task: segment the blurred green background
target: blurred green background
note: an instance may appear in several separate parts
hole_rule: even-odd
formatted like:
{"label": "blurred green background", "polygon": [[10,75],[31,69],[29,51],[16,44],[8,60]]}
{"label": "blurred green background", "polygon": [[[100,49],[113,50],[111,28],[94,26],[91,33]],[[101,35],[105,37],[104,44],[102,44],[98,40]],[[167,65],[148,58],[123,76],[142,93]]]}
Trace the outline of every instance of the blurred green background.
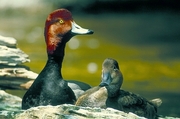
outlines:
{"label": "blurred green background", "polygon": [[[42,69],[47,61],[46,52],[46,48],[43,35],[45,19],[49,13],[58,8],[67,8],[72,12],[75,22],[82,27],[94,30],[94,35],[85,35],[73,37],[67,45],[66,49],[66,53],[64,58],[62,72],[64,79],[72,79],[82,81],[94,86],[99,85],[101,74],[101,66],[104,59],[110,57],[115,59],[119,62],[120,68],[124,77],[124,81],[122,88],[129,91],[140,94],[148,99],[161,98],[163,102],[159,110],[159,115],[176,116],[180,116],[180,58],[180,5],[178,0],[166,0],[162,1],[148,0],[93,0],[89,1],[81,0],[52,0],[51,2],[47,0],[33,0],[29,1],[17,0],[11,0],[11,2],[4,0],[0,0],[0,35],[9,36],[16,38],[18,43],[18,47],[28,54],[32,62],[24,64],[30,67],[32,71],[39,73]],[[22,97],[25,91],[18,91],[6,90],[8,92]]]}

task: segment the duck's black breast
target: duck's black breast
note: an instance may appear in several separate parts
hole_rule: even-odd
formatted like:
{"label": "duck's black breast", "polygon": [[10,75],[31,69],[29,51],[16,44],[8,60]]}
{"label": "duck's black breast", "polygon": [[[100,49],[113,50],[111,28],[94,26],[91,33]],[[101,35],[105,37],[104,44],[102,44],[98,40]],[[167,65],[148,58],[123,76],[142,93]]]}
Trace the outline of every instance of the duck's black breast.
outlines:
{"label": "duck's black breast", "polygon": [[62,79],[63,80],[56,79],[58,80],[54,80],[48,81],[46,80],[43,85],[42,88],[40,95],[40,100],[41,100],[43,105],[52,104],[50,105],[55,105],[67,103],[73,104],[75,100],[76,100],[73,92],[69,86],[68,87],[67,82]]}
{"label": "duck's black breast", "polygon": [[42,71],[29,89],[24,96],[22,102],[22,109],[28,109],[28,108],[37,106],[42,105],[55,105],[62,104],[66,103],[73,104],[76,99],[74,94],[70,87],[66,84],[68,83],[62,79],[60,73],[58,72],[59,70],[57,66],[51,65],[46,65],[44,69]]}

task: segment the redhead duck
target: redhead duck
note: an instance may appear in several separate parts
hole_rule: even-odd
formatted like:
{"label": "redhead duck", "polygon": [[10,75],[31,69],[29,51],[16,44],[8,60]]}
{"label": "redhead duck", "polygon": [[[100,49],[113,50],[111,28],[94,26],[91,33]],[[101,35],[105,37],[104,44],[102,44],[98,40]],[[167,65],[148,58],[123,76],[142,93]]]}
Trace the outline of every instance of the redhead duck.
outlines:
{"label": "redhead duck", "polygon": [[162,101],[160,99],[156,99],[148,101],[148,100],[143,97],[139,96],[141,95],[136,94],[120,89],[121,86],[123,82],[123,77],[121,72],[119,68],[118,62],[116,60],[109,58],[108,58],[103,62],[102,69],[102,80],[99,86],[94,87],[86,91],[78,98],[75,104],[78,106],[93,107],[98,107],[105,108],[109,107],[123,111],[127,112],[132,112],[140,116],[155,119],[157,118],[157,107],[161,105]]}
{"label": "redhead duck", "polygon": [[[45,30],[44,32],[45,40],[47,47],[47,53],[48,59],[46,64],[44,68],[40,73],[31,86],[27,91],[24,96],[22,100],[22,109],[26,109],[37,106],[44,105],[55,105],[67,103],[69,104],[73,104],[76,99],[75,95],[71,88],[70,88],[65,80],[63,80],[61,72],[62,63],[64,55],[65,46],[68,41],[74,36],[80,34],[93,34],[93,30],[85,29],[81,27],[74,22],[71,14],[68,10],[64,9],[58,9],[49,14],[45,22]],[[80,88],[83,83],[80,83],[80,87],[78,82],[77,84]]]}

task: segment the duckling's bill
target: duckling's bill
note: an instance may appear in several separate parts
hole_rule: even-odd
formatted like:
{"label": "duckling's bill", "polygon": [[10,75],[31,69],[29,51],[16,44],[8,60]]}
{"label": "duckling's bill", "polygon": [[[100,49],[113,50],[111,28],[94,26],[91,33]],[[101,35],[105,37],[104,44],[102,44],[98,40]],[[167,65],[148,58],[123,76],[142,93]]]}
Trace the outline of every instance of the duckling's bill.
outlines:
{"label": "duckling's bill", "polygon": [[72,23],[72,27],[71,32],[73,35],[80,35],[83,34],[81,35],[86,34],[91,34],[95,33],[91,30],[87,29],[81,27],[73,21],[74,22],[70,22]]}
{"label": "duckling's bill", "polygon": [[110,72],[103,72],[102,74],[102,78],[101,82],[99,86],[108,86],[112,81],[111,75]]}

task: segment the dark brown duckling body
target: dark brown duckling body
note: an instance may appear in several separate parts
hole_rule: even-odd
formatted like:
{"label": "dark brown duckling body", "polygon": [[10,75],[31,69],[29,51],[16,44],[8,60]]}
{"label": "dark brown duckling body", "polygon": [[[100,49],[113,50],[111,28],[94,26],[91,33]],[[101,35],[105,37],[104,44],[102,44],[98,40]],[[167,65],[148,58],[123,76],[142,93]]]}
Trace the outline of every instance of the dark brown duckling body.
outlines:
{"label": "dark brown duckling body", "polygon": [[[106,106],[109,107],[126,112],[129,113],[127,112],[132,112],[140,116],[145,117],[149,119],[157,119],[158,117],[157,112],[157,108],[159,105],[158,106],[156,101],[155,103],[153,100],[150,101],[143,97],[137,94],[129,92],[130,91],[121,90],[120,88],[118,96],[112,97],[108,97],[106,101]],[[158,101],[161,101],[159,98]]]}
{"label": "dark brown duckling body", "polygon": [[76,105],[80,106],[93,107],[99,107],[104,108],[109,107],[126,112],[132,112],[140,116],[142,116],[151,119],[156,119],[157,117],[157,107],[161,104],[161,100],[159,99],[149,101],[143,97],[137,94],[136,94],[120,89],[121,86],[123,81],[123,77],[118,65],[118,63],[116,60],[109,58],[107,58],[103,63],[102,76],[102,80],[99,86],[97,86],[88,90],[81,96],[80,96],[76,102]]}
{"label": "dark brown duckling body", "polygon": [[[48,59],[46,64],[44,68],[40,73],[24,96],[22,102],[22,109],[26,109],[37,106],[44,105],[57,105],[66,103],[73,104],[75,104],[74,103],[76,99],[75,95],[72,89],[68,86],[67,81],[63,80],[62,74],[61,73],[61,69],[64,56],[64,52],[66,44],[73,36],[80,34],[91,34],[94,32],[93,31],[86,29],[82,28],[76,24],[73,20],[71,13],[68,10],[64,9],[58,9],[49,14],[46,20],[45,25],[45,29],[44,34],[47,47],[47,53]],[[79,84],[78,82],[77,85]]]}

